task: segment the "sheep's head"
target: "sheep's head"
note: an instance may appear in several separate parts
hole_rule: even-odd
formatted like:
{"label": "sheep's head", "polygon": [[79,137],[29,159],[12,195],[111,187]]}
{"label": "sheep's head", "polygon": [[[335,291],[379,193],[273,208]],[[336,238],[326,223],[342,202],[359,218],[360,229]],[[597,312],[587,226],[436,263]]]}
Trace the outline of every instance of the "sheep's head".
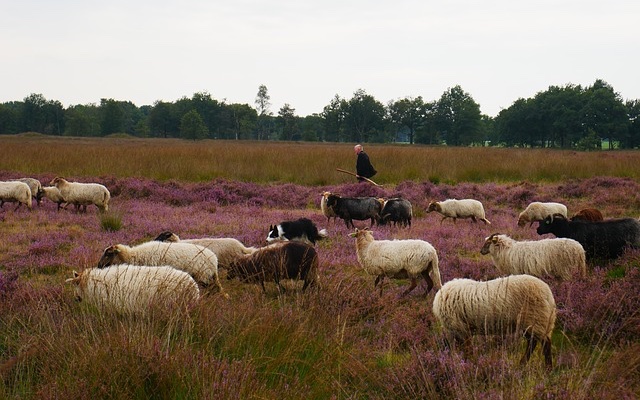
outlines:
{"label": "sheep's head", "polygon": [[441,207],[440,203],[436,201],[431,201],[427,209],[427,213],[433,212],[434,211],[439,212],[441,211]]}
{"label": "sheep's head", "polygon": [[98,268],[104,268],[109,266],[118,264],[124,262],[121,258],[121,250],[119,245],[114,245],[105,249],[103,254],[98,263]]}
{"label": "sheep's head", "polygon": [[80,282],[80,274],[76,271],[74,269],[73,274],[73,278],[69,278],[64,281],[67,283],[72,283],[75,287],[75,298],[78,302],[82,300],[81,296],[80,295],[80,288],[79,290]]}
{"label": "sheep's head", "polygon": [[356,228],[354,232],[350,233],[349,236],[357,239],[364,238],[368,238],[373,239],[373,235],[371,230],[366,229],[360,229]]}
{"label": "sheep's head", "polygon": [[177,242],[180,240],[178,236],[170,231],[164,231],[158,235],[154,240],[154,241],[167,242]]}
{"label": "sheep's head", "polygon": [[568,222],[564,215],[557,213],[552,215],[547,216],[544,220],[540,221],[537,229],[537,233],[541,235],[547,233],[552,233],[553,227],[560,224]]}
{"label": "sheep's head", "polygon": [[61,183],[66,182],[65,178],[63,177],[57,176],[59,177],[55,177],[50,183],[50,185],[58,187],[57,186]]}
{"label": "sheep's head", "polygon": [[340,196],[335,194],[329,193],[326,198],[327,202],[327,206],[332,207],[337,204],[338,199],[340,199]]}
{"label": "sheep's head", "polygon": [[490,253],[490,248],[492,245],[497,246],[500,242],[499,237],[499,233],[494,233],[485,239],[485,242],[483,246],[480,251],[481,254],[485,255]]}
{"label": "sheep's head", "polygon": [[326,202],[327,197],[332,194],[332,193],[328,191],[325,191],[321,193],[321,195]]}

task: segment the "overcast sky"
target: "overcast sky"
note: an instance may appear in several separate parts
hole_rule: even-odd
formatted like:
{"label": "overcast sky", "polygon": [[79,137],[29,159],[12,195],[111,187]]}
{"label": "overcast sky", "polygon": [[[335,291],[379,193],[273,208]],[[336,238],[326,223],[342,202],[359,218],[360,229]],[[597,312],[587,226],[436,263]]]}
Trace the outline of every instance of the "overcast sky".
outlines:
{"label": "overcast sky", "polygon": [[0,0],[0,102],[20,101],[33,92],[68,105],[99,103],[101,98],[130,101],[139,106],[152,104],[158,100],[172,102],[205,90],[216,100],[254,105],[259,85],[267,85],[274,114],[287,102],[300,117],[321,112],[336,94],[349,100],[361,88],[384,104],[400,98],[422,96],[425,101],[435,101],[449,88],[459,85],[480,105],[482,113],[494,116],[520,98],[529,98],[553,85],[577,84],[589,87],[597,78],[606,81],[625,99],[640,99],[640,0],[572,0],[566,1],[474,0],[443,1],[421,0],[331,0],[317,1],[295,0],[143,0]]}

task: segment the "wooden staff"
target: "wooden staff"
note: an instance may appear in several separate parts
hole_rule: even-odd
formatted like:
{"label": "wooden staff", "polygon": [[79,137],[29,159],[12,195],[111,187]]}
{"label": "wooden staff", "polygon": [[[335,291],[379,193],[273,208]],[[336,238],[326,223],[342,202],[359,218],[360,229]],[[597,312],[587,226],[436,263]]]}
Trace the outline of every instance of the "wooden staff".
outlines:
{"label": "wooden staff", "polygon": [[380,185],[368,178],[357,175],[357,174],[350,171],[345,170],[338,168],[335,169],[340,172],[349,174],[355,176],[355,177],[363,179],[376,186],[380,187],[383,185]]}

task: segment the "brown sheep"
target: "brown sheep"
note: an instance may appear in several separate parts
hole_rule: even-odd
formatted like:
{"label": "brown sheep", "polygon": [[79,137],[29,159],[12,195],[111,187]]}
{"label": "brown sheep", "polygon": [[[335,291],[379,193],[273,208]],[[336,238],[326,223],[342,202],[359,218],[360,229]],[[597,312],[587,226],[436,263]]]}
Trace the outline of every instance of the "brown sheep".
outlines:
{"label": "brown sheep", "polygon": [[573,216],[571,218],[572,221],[580,220],[585,221],[604,221],[603,215],[598,209],[592,208],[586,208],[579,211]]}

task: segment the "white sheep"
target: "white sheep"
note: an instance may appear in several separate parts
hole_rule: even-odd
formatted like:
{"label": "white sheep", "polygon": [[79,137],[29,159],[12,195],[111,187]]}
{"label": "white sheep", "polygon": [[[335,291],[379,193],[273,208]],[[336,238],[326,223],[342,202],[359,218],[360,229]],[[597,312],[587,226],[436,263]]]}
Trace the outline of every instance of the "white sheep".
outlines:
{"label": "white sheep", "polygon": [[374,287],[381,283],[380,294],[382,294],[382,282],[385,277],[396,279],[410,279],[412,284],[404,291],[403,296],[409,293],[416,287],[419,276],[423,277],[427,283],[426,296],[434,286],[438,289],[442,286],[438,264],[438,258],[435,248],[428,242],[416,239],[400,240],[375,240],[371,231],[366,229],[361,230],[357,229],[349,235],[356,238],[356,250],[358,262],[368,274],[376,276]]}
{"label": "white sheep", "polygon": [[26,177],[28,178],[22,178],[14,180],[25,183],[30,187],[32,197],[35,199],[37,204],[39,205],[40,201],[37,196],[38,193],[42,187],[41,182],[38,180],[34,178],[30,178]]}
{"label": "white sheep", "polygon": [[326,218],[327,216],[327,221],[328,223],[332,217],[334,220],[338,217],[334,211],[332,207],[328,207],[327,202],[328,196],[331,195],[331,192],[326,191],[321,194],[320,204],[322,213]]}
{"label": "white sheep", "polygon": [[98,268],[104,268],[112,265],[123,264],[128,264],[150,266],[161,266],[168,265],[188,273],[200,284],[206,287],[212,284],[222,292],[223,291],[218,275],[218,263],[216,254],[201,246],[188,243],[172,243],[152,241],[133,246],[118,244],[106,248],[98,264]]}
{"label": "white sheep", "polygon": [[459,341],[464,340],[474,334],[491,335],[500,335],[508,333],[522,333],[528,341],[521,363],[526,364],[539,340],[542,344],[545,361],[548,368],[552,368],[551,343],[551,335],[555,324],[556,314],[556,304],[552,293],[548,285],[538,278],[528,275],[512,275],[484,282],[475,281],[470,279],[454,279],[448,282],[436,293],[433,303],[433,312],[448,338],[452,337]]}
{"label": "white sheep", "polygon": [[169,266],[158,266],[152,267],[121,264],[102,269],[96,268],[86,269],[80,273],[74,272],[75,277],[65,280],[74,284],[76,299],[85,301],[89,304],[104,309],[108,309],[123,313],[143,314],[156,307],[168,311],[185,308],[197,302],[200,295],[198,285],[188,273],[173,268]]}
{"label": "white sheep", "polygon": [[257,250],[255,247],[247,247],[241,242],[234,238],[207,238],[185,239],[180,239],[178,235],[168,231],[165,231],[155,238],[155,241],[189,243],[199,245],[212,251],[216,254],[218,261],[218,267],[227,269],[233,261],[245,255],[251,254]]}
{"label": "white sheep", "polygon": [[2,207],[5,202],[17,202],[16,210],[24,203],[30,211],[32,207],[32,195],[29,186],[25,183],[17,181],[8,181],[6,182],[0,182],[0,207]]}
{"label": "white sheep", "polygon": [[87,205],[95,205],[102,212],[108,211],[108,205],[110,198],[110,192],[105,186],[97,183],[90,183],[68,182],[64,177],[56,177],[49,184],[58,188],[64,199],[68,204],[74,204],[78,211],[82,205],[85,212]]}
{"label": "white sheep", "polygon": [[40,190],[37,196],[39,202],[44,198],[49,200],[57,204],[57,209],[58,211],[62,208],[62,204],[66,202],[62,196],[62,195],[57,187],[53,186],[43,186]]}
{"label": "white sheep", "polygon": [[546,217],[551,216],[557,213],[562,214],[566,219],[567,215],[567,207],[563,204],[555,202],[531,202],[519,215],[517,225],[521,227],[525,225],[528,221],[532,227],[532,224],[537,221],[543,221]]}
{"label": "white sheep", "polygon": [[546,239],[535,241],[516,241],[508,236],[501,234],[493,234],[487,237],[481,251],[482,255],[490,254],[497,269],[503,274],[527,274],[542,278],[546,276],[551,276],[565,280],[571,279],[573,274],[577,273],[580,277],[586,277],[586,260],[585,251],[581,244],[573,239],[561,238]]}
{"label": "white sheep", "polygon": [[463,199],[459,200],[455,199],[448,199],[443,201],[432,201],[427,208],[428,213],[435,211],[443,215],[441,223],[447,218],[452,218],[455,224],[457,218],[471,218],[472,222],[477,222],[477,218],[487,224],[491,224],[485,217],[484,207],[480,201],[473,199]]}

